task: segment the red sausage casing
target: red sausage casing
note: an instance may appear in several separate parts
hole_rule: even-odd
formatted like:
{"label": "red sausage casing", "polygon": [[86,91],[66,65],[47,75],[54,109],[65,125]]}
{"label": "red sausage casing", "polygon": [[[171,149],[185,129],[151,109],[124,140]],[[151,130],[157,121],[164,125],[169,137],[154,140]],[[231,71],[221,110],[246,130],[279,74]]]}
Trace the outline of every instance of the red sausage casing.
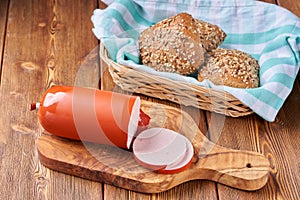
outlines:
{"label": "red sausage casing", "polygon": [[38,117],[41,125],[46,131],[54,135],[66,138],[111,145],[117,146],[121,148],[129,148],[133,139],[136,135],[139,120],[140,108],[140,98],[136,96],[132,96],[94,89],[66,86],[53,86],[46,91],[42,97],[38,111]]}

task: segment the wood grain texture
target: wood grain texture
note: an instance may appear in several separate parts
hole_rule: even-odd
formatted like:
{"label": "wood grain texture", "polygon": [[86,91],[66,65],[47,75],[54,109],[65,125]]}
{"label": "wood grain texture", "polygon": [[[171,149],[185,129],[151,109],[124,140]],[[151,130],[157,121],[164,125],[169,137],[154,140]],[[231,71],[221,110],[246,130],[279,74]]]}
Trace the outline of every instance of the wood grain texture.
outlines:
{"label": "wood grain texture", "polygon": [[[261,152],[260,144],[258,140],[257,133],[257,129],[255,126],[255,122],[256,116],[253,115],[248,117],[236,119],[230,118],[226,118],[224,123],[213,123],[213,130],[217,130],[222,129],[221,135],[215,131],[210,134],[212,136],[211,139],[213,141],[217,141],[218,144],[222,144],[229,148],[231,148]],[[217,186],[218,189],[219,199],[234,199],[238,198],[245,199],[262,199],[267,198],[262,194],[269,194],[267,193],[261,192],[268,187],[269,181],[267,186],[260,190],[253,193],[243,192],[239,191],[235,191],[234,189],[220,185]],[[220,115],[219,118],[223,118]]]}
{"label": "wood grain texture", "polygon": [[277,3],[278,5],[287,9],[299,17],[300,17],[300,3],[293,0],[277,0]]}
{"label": "wood grain texture", "polygon": [[[92,27],[90,19],[97,2],[87,1],[59,1],[53,1],[47,8],[49,15],[45,16],[47,20],[46,26],[47,34],[47,51],[45,60],[45,64],[47,72],[46,84],[44,85],[44,89],[54,84],[71,85],[76,84],[86,86],[95,80],[96,75],[98,79],[100,74],[93,70],[97,69],[98,62],[96,62],[95,52],[97,51],[98,42],[91,31]],[[45,196],[50,199],[99,199],[103,198],[102,184],[91,182],[71,176],[67,176],[63,174],[52,171],[50,171],[50,177]],[[96,73],[87,79],[83,79],[81,75],[87,76],[94,72]],[[42,4],[40,1],[38,4]]]}
{"label": "wood grain texture", "polygon": [[[276,185],[277,189],[276,196],[283,199],[300,199],[300,162],[299,158],[300,148],[299,149],[300,143],[298,139],[300,132],[300,125],[298,121],[300,118],[300,88],[298,82],[294,86],[292,94],[288,98],[276,119],[276,123],[269,124],[265,124],[265,133],[266,131],[265,142],[269,150],[268,155],[273,160],[274,164],[272,172],[272,177]],[[289,145],[280,146],[278,143],[284,143]]]}
{"label": "wood grain texture", "polygon": [[[288,200],[299,199],[300,195],[299,181],[299,165],[300,163],[298,158],[300,145],[299,140],[295,137],[299,137],[300,129],[299,125],[296,121],[300,116],[299,102],[299,97],[300,93],[299,86],[296,82],[291,96],[287,100],[284,106],[280,112],[274,123],[268,123],[256,116],[252,116],[241,119],[226,118],[226,123],[222,124],[222,134],[217,139],[219,144],[226,144],[227,147],[232,148],[257,151],[265,155],[271,163],[271,178],[265,187],[260,190],[253,193],[242,192],[226,187],[222,185],[218,185],[218,193],[220,199],[235,199],[238,197],[242,199],[286,199]],[[283,146],[278,144],[290,144]],[[213,126],[218,126],[215,122]]]}
{"label": "wood grain texture", "polygon": [[[40,88],[36,85],[36,81],[46,80],[46,72],[42,70],[41,59],[44,55],[45,49],[40,47],[44,44],[42,37],[44,35],[37,25],[38,24],[37,17],[30,16],[36,16],[39,11],[37,7],[33,9],[32,1],[24,5],[21,1],[18,2],[10,1],[10,6],[8,12],[8,19],[6,36],[6,40],[4,48],[5,53],[3,59],[1,87],[1,110],[6,115],[2,115],[0,123],[1,128],[0,133],[0,150],[1,148],[0,178],[1,184],[0,191],[4,199],[18,199],[25,198],[29,199],[35,196],[41,195],[44,191],[45,182],[34,178],[42,176],[46,179],[47,170],[42,170],[36,171],[39,167],[36,151],[34,151],[36,134],[38,129],[35,119],[28,111],[28,103],[37,95]],[[40,46],[32,46],[31,43],[39,42]]]}
{"label": "wood grain texture", "polygon": [[[1,1],[0,6],[0,14],[1,12],[0,19],[0,73],[1,75],[2,63],[2,59],[5,41],[6,32],[7,18],[8,9],[9,1],[7,0],[3,0],[5,1]],[[0,79],[0,84],[1,82],[1,77]]]}

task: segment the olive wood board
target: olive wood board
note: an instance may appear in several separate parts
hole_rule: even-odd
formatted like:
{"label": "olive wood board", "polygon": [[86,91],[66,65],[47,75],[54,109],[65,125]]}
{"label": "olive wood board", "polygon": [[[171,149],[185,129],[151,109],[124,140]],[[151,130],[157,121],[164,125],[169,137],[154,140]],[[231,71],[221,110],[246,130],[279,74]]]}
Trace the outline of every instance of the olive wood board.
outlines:
{"label": "olive wood board", "polygon": [[225,148],[215,144],[208,140],[200,130],[190,115],[180,109],[169,106],[146,101],[142,101],[141,105],[141,109],[151,117],[149,127],[162,127],[170,129],[185,135],[192,142],[194,149],[194,156],[191,166],[187,169],[181,172],[174,174],[160,174],[147,169],[139,165],[135,160],[130,150],[126,150],[111,146],[64,139],[45,133],[40,136],[37,141],[37,146],[40,162],[45,166],[53,170],[95,181],[100,182],[143,193],[157,193],[165,191],[185,182],[198,179],[202,179],[214,181],[234,188],[251,191],[262,188],[268,182],[270,168],[270,164],[267,158],[263,155],[256,152],[236,150]]}

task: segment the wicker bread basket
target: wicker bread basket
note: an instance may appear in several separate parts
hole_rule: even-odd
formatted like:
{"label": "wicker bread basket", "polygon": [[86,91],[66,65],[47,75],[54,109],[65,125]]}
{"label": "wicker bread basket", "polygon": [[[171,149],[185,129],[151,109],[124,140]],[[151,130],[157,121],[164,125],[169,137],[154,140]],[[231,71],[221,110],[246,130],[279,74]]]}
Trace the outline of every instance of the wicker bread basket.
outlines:
{"label": "wicker bread basket", "polygon": [[108,54],[102,42],[100,45],[100,58],[103,64],[107,66],[114,83],[126,91],[143,94],[149,96],[165,100],[167,100],[186,106],[191,106],[205,110],[233,117],[238,117],[252,114],[253,112],[250,108],[244,105],[237,99],[229,93],[200,86],[183,82],[171,80],[167,78],[153,75],[141,70],[135,69],[129,66],[120,65],[109,58]]}

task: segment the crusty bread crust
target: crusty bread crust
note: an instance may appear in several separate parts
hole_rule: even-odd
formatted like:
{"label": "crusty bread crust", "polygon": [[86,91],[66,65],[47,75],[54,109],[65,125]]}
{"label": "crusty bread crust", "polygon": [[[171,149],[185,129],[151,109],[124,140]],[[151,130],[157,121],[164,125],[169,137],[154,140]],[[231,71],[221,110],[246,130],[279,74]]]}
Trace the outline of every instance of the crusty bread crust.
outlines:
{"label": "crusty bread crust", "polygon": [[207,54],[204,65],[199,69],[198,76],[198,80],[201,81],[207,79],[217,85],[224,85],[239,88],[255,88],[259,86],[259,66],[258,61],[246,53],[238,50],[234,50],[226,49],[219,48]]}
{"label": "crusty bread crust", "polygon": [[216,25],[211,24],[207,22],[197,19],[195,19],[198,32],[199,32],[200,41],[203,45],[203,46],[206,50],[207,51],[211,51],[215,49],[223,42],[227,35],[226,34],[221,28]]}
{"label": "crusty bread crust", "polygon": [[161,21],[145,30],[140,34],[139,41],[140,52],[142,60],[142,63],[151,67],[158,71],[178,73],[184,75],[195,73],[204,61],[204,55],[205,51],[200,40],[199,34],[195,20],[190,14],[184,13],[179,14]]}

